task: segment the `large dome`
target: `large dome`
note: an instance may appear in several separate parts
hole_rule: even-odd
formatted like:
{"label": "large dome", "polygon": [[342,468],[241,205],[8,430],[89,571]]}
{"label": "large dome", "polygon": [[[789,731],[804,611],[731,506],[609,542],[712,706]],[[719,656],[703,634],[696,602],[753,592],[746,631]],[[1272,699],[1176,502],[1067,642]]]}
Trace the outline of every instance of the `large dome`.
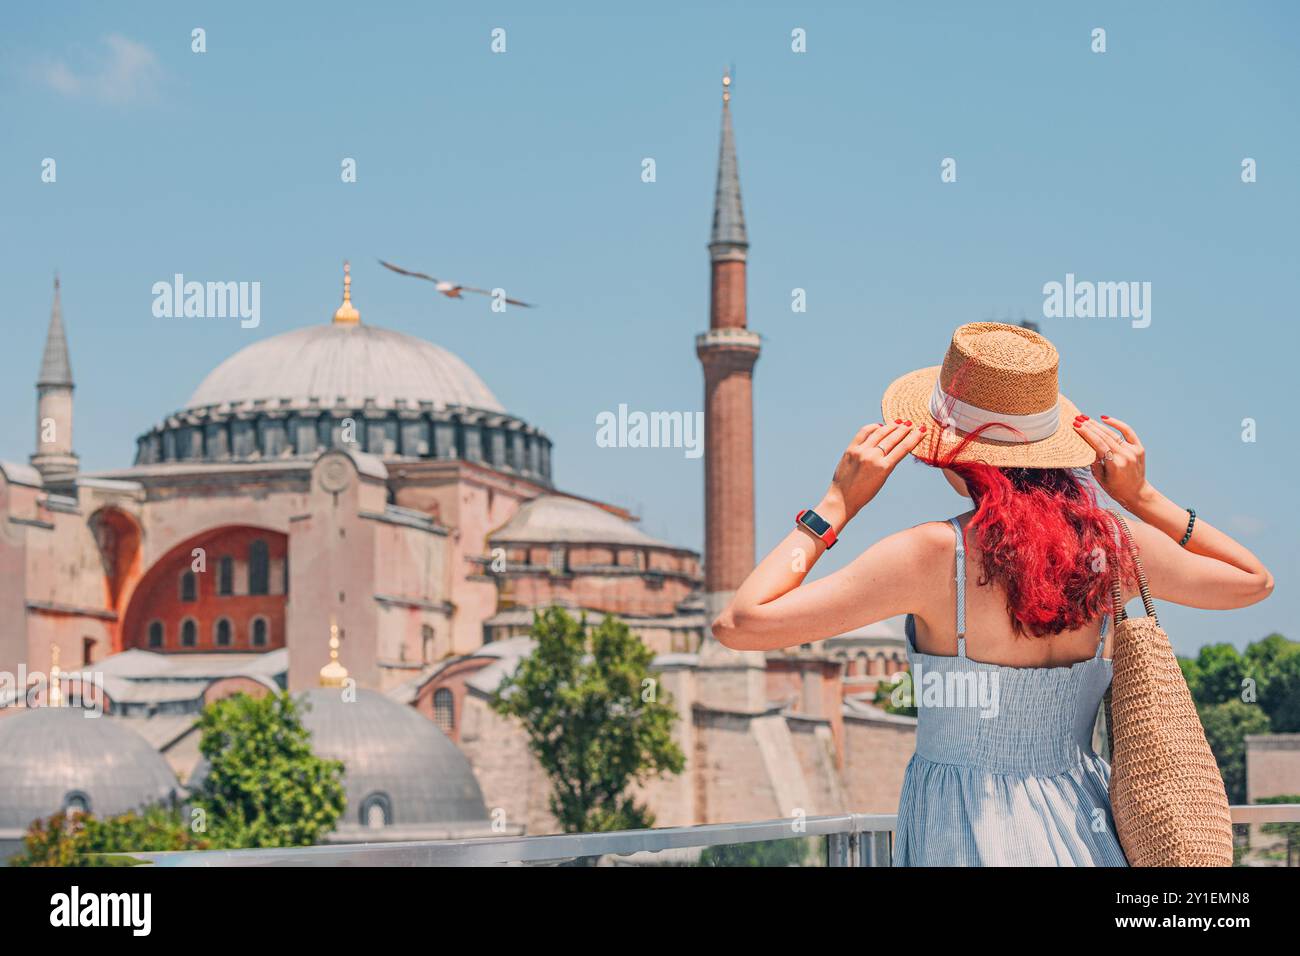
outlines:
{"label": "large dome", "polygon": [[0,719],[0,829],[24,829],[36,819],[54,814],[67,806],[78,806],[102,818],[168,799],[178,786],[176,778],[161,755],[142,736],[111,716],[90,717],[79,707],[41,707]]}
{"label": "large dome", "polygon": [[413,405],[431,401],[436,409],[460,405],[495,412],[505,411],[477,374],[457,355],[414,336],[363,324],[335,322],[297,329],[253,343],[222,362],[202,381],[187,404],[188,409],[263,401],[275,404],[283,399],[295,406],[317,401],[326,407],[340,403],[361,408],[371,399],[375,407],[393,409],[400,399]]}
{"label": "large dome", "polygon": [[347,806],[339,823],[367,825],[372,807],[381,807],[387,826],[482,823],[488,819],[482,793],[468,761],[455,744],[431,721],[413,709],[372,690],[357,689],[354,700],[345,700],[340,688],[324,687],[307,691],[303,722],[312,734],[312,748],[319,756],[343,761]]}

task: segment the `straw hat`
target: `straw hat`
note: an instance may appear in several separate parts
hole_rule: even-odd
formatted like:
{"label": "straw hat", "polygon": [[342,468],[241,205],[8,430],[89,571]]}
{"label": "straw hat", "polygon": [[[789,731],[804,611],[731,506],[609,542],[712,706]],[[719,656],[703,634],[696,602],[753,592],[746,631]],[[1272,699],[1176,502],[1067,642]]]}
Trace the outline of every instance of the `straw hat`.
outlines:
{"label": "straw hat", "polygon": [[960,326],[954,333],[942,366],[923,368],[898,378],[886,390],[881,404],[886,423],[898,419],[929,424],[940,436],[937,448],[933,440],[923,440],[912,453],[927,457],[947,453],[967,434],[982,425],[990,425],[966,446],[958,461],[982,461],[998,467],[1069,468],[1088,466],[1097,460],[1096,450],[1072,427],[1078,408],[1057,390],[1059,356],[1054,346],[1041,334],[1023,327],[982,321]]}

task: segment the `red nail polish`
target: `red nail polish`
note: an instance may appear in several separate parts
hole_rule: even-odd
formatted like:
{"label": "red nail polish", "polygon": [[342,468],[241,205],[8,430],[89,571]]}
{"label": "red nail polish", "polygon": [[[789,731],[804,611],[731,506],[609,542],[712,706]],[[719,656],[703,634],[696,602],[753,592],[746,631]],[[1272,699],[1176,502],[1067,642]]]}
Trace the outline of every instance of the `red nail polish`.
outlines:
{"label": "red nail polish", "polygon": [[913,424],[912,421],[909,420],[904,422],[905,425],[910,426]]}
{"label": "red nail polish", "polygon": [[903,420],[899,419],[895,419],[894,422],[896,424],[901,424]]}
{"label": "red nail polish", "polygon": [[1081,415],[1081,420],[1086,421],[1090,420],[1089,416],[1085,415],[1083,415],[1082,417]]}
{"label": "red nail polish", "polygon": [[1082,424],[1082,421],[1078,420],[1077,420],[1072,424],[1076,428],[1080,428]]}
{"label": "red nail polish", "polygon": [[1101,415],[1100,418],[1104,420],[1108,420],[1110,416],[1105,415]]}

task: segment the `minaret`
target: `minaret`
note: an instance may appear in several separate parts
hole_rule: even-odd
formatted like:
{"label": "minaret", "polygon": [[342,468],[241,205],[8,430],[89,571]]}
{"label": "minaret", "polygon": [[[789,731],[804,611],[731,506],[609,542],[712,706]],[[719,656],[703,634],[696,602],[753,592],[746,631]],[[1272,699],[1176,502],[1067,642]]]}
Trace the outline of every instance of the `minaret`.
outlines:
{"label": "minaret", "polygon": [[72,444],[73,406],[74,384],[70,365],[69,350],[62,320],[59,278],[55,276],[52,310],[42,362],[36,385],[37,390],[36,453],[31,456],[31,462],[46,479],[68,476],[78,471],[79,463]]}
{"label": "minaret", "polygon": [[[730,107],[731,76],[723,76],[722,127],[711,239],[708,246],[711,264],[710,330],[696,337],[696,350],[704,371],[705,441],[705,607],[711,621],[753,568],[755,563],[752,373],[760,351],[760,336],[747,328],[746,291],[747,235],[744,220]],[[729,662],[743,680],[712,701],[715,706],[757,707],[762,705],[762,654],[729,652],[710,637],[706,638],[701,656]]]}

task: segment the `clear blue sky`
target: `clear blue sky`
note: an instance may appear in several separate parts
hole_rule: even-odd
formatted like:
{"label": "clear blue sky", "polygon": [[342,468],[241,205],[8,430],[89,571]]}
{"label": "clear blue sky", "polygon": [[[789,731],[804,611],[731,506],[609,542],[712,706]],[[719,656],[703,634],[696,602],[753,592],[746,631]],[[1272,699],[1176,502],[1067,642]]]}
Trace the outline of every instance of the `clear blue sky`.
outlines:
{"label": "clear blue sky", "polygon": [[[1237,535],[1273,567],[1278,591],[1262,606],[1231,614],[1167,609],[1163,616],[1181,652],[1221,639],[1241,645],[1277,629],[1297,639],[1296,546],[1297,213],[1300,209],[1297,14],[1294,4],[1021,4],[655,4],[614,16],[602,5],[505,4],[462,15],[458,5],[83,4],[23,5],[8,11],[0,45],[0,193],[5,333],[0,458],[23,461],[32,452],[34,391],[55,268],[60,269],[76,384],[76,446],[88,470],[129,465],[136,436],[183,403],[210,367],[257,338],[328,319],[339,302],[340,260],[351,257],[362,320],[430,338],[468,360],[510,410],[545,429],[554,440],[559,487],[634,507],[652,534],[701,547],[703,461],[672,450],[597,448],[595,416],[606,409],[699,410],[703,388],[692,337],[708,325],[707,238],[717,150],[721,67],[736,64],[734,115],[750,241],[750,325],[766,337],[755,383],[759,548],[770,548],[824,489],[839,451],[858,426],[878,417],[881,389],[899,373],[939,361],[953,326],[973,319],[1041,317],[1043,283],[1065,277],[1152,282],[1152,326],[1137,330],[1121,319],[1041,320],[1063,355],[1062,388],[1087,412],[1128,418],[1149,446],[1150,476],[1164,492]],[[881,534],[963,509],[937,473],[905,465],[825,563],[831,569]],[[154,319],[150,286],[179,272],[196,279],[262,282],[262,326],[215,319]],[[377,267],[378,256],[471,284],[500,286],[543,307],[494,315],[483,301],[451,302]],[[340,182],[341,158],[356,158],[359,182]],[[958,183],[940,183],[939,162],[957,159]],[[1258,183],[1239,181],[1244,156],[1258,160]],[[191,28],[207,29],[207,53],[190,52]],[[492,28],[507,30],[506,54],[489,52]],[[1107,53],[1090,52],[1092,28],[1107,29]],[[43,158],[57,159],[57,184],[40,182]],[[791,53],[790,31],[806,29],[808,53]],[[808,312],[791,312],[792,288],[807,289]],[[1244,417],[1258,420],[1258,442],[1240,441]],[[657,183],[641,182],[642,158],[657,160]]]}

